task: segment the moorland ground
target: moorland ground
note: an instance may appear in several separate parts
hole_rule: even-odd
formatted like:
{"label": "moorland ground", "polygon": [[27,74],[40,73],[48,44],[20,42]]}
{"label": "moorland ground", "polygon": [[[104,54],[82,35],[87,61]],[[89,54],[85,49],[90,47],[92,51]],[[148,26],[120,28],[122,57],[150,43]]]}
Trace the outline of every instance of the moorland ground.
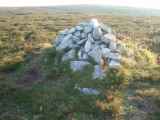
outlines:
{"label": "moorland ground", "polygon": [[[69,6],[71,7],[31,8],[0,8],[0,109],[0,120],[73,120],[106,120],[111,119],[142,120],[156,120],[160,119],[160,67],[156,62],[156,58],[160,52],[160,16],[157,14],[150,14],[153,10],[130,10],[129,8],[121,9],[110,8],[106,9],[82,7],[77,8]],[[98,20],[111,27],[119,40],[124,44],[128,46],[128,52],[123,54],[126,56],[123,68],[119,71],[108,71],[107,75],[109,74],[108,79],[98,83],[90,81],[89,69],[81,73],[73,73],[68,67],[68,63],[59,63],[60,54],[56,53],[51,44],[54,44],[54,40],[59,31],[65,28],[70,28],[80,22],[92,19],[90,18],[97,18]],[[78,91],[74,90],[75,83],[79,83],[86,87],[93,86],[103,91],[101,96],[88,96],[80,94]],[[135,59],[130,59],[127,53],[131,54],[133,52]],[[113,101],[109,99],[113,97]]]}

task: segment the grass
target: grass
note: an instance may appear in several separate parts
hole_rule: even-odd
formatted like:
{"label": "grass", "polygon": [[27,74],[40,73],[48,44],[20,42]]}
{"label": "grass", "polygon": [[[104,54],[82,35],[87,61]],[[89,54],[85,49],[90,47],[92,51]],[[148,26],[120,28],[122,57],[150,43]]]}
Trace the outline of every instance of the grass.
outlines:
{"label": "grass", "polygon": [[[160,66],[156,64],[156,57],[160,49],[153,44],[155,44],[154,37],[158,35],[159,27],[159,17],[122,16],[106,14],[90,13],[87,14],[83,13],[79,14],[67,12],[53,12],[49,13],[45,11],[37,11],[31,8],[31,13],[23,14],[19,11],[14,11],[14,13],[3,15],[0,18],[0,89],[0,119],[5,120],[73,120],[95,120],[120,119],[119,116],[126,120],[131,119],[131,120],[138,114],[135,113],[148,113],[139,115],[137,116],[141,119],[145,118],[148,119],[159,120],[159,94]],[[52,42],[59,30],[73,26],[80,21],[83,21],[91,18],[96,17],[106,24],[110,25],[113,29],[120,41],[123,58],[121,62],[122,66],[120,70],[114,70],[110,69],[106,72],[107,76],[105,79],[92,81],[91,76],[92,66],[87,66],[84,71],[78,72],[72,72],[69,66],[69,62],[62,63],[60,60],[61,58],[61,53],[57,53],[52,46]],[[98,96],[81,94],[77,89],[74,89],[76,83],[81,87],[89,87],[96,88],[102,93]],[[151,111],[146,111],[143,107]]]}

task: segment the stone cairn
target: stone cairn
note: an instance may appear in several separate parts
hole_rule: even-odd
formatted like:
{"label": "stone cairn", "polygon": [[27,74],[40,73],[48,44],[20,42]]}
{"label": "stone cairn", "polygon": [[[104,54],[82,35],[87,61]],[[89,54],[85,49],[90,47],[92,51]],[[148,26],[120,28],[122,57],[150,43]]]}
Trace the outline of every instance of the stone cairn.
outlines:
{"label": "stone cairn", "polygon": [[108,68],[116,69],[120,67],[120,61],[121,57],[120,52],[118,49],[116,38],[109,27],[104,25],[104,24],[99,23],[96,19],[92,19],[91,21],[81,23],[74,27],[70,29],[66,29],[60,32],[55,41],[54,44],[57,51],[65,51],[63,56],[62,57],[62,61],[70,61],[70,66],[73,71],[78,71],[83,70],[83,68],[87,65],[92,65],[94,66],[93,79],[102,79],[106,76],[105,71]]}

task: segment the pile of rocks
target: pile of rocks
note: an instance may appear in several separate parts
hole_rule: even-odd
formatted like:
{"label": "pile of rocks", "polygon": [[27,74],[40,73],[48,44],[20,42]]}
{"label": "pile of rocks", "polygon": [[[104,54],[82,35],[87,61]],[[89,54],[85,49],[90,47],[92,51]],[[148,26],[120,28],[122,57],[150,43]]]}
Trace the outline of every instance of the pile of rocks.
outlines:
{"label": "pile of rocks", "polygon": [[[90,64],[94,65],[94,67],[93,79],[102,78],[105,76],[104,72],[106,67],[107,68],[111,68],[118,69],[120,65],[120,61],[121,57],[120,52],[117,47],[116,37],[112,34],[112,32],[110,28],[100,23],[95,19],[90,20],[92,21],[81,23],[74,27],[70,29],[66,29],[60,32],[56,39],[54,43],[55,46],[57,51],[65,51],[61,61],[64,61],[69,60],[70,62],[71,69],[74,71],[82,70],[85,66]],[[94,60],[94,64],[93,63]]]}

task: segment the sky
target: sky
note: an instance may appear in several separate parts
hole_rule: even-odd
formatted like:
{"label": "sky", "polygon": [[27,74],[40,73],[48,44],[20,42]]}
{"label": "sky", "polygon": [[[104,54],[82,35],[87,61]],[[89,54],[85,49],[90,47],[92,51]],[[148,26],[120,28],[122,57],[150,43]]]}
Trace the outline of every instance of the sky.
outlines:
{"label": "sky", "polygon": [[160,0],[0,0],[0,5],[1,7],[5,7],[8,6],[6,7],[23,6],[47,6],[64,5],[76,5],[81,4],[98,5],[110,5],[127,6],[135,7],[146,8],[151,8],[160,9]]}

